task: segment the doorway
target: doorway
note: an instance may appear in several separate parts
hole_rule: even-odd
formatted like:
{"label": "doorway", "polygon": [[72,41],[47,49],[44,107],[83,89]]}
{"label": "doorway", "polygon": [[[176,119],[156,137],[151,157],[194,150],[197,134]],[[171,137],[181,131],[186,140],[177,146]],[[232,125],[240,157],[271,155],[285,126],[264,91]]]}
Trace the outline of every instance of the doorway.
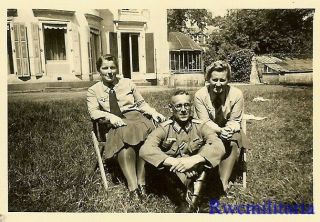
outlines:
{"label": "doorway", "polygon": [[7,69],[7,74],[14,74],[14,68],[13,59],[12,48],[12,44],[10,28],[10,24],[7,24],[7,56],[8,60]]}
{"label": "doorway", "polygon": [[139,34],[137,33],[121,33],[121,42],[122,62],[122,69],[123,75],[125,78],[129,78],[131,79],[133,74],[141,72],[140,71],[139,60]]}

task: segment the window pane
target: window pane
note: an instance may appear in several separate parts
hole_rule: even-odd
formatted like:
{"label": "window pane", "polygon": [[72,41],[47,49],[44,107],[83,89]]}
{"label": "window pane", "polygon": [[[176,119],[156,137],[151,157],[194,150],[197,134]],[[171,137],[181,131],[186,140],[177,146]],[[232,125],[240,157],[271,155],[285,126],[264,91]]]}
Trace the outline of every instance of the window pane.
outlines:
{"label": "window pane", "polygon": [[25,34],[25,29],[24,25],[20,25],[20,39],[21,41],[25,41],[26,40],[25,38],[26,32]]}
{"label": "window pane", "polygon": [[176,52],[172,55],[174,55],[174,70],[178,70],[179,69],[178,66],[178,60],[179,56]]}
{"label": "window pane", "polygon": [[27,58],[27,46],[26,42],[22,42],[21,45],[21,53],[23,58]]}
{"label": "window pane", "polygon": [[192,67],[193,62],[192,57],[193,52],[188,52],[188,69],[190,70],[194,69]]}
{"label": "window pane", "polygon": [[15,43],[16,57],[18,58],[22,57],[20,55],[20,47],[19,42],[15,42]]}
{"label": "window pane", "polygon": [[187,52],[184,52],[183,54],[184,58],[184,62],[183,64],[184,66],[183,65],[184,72],[186,72],[188,68],[188,57]]}
{"label": "window pane", "polygon": [[49,60],[66,60],[65,35],[66,31],[65,29],[64,29],[44,29],[45,41],[45,51],[46,59]]}

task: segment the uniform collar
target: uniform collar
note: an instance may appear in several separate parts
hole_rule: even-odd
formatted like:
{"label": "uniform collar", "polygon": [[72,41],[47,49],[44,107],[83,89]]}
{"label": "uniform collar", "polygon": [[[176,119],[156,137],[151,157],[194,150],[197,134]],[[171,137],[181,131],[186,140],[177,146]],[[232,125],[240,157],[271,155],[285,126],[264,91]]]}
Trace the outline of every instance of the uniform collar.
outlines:
{"label": "uniform collar", "polygon": [[[100,83],[101,81],[102,88],[104,92],[108,92],[108,94],[111,88],[107,87],[109,86],[104,85],[103,81],[101,79]],[[118,81],[114,86],[113,89],[116,89],[118,87],[119,83],[119,78]]]}
{"label": "uniform collar", "polygon": [[174,120],[173,119],[173,124],[172,126],[174,130],[178,133],[182,132],[180,131],[182,130],[186,131],[188,134],[192,129],[192,118],[190,118],[184,128],[183,128]]}

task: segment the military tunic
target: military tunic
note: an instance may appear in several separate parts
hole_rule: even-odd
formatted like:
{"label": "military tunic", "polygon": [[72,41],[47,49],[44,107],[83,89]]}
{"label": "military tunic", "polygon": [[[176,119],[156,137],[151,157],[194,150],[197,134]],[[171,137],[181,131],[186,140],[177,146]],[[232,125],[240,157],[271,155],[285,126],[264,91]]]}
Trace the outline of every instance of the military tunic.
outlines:
{"label": "military tunic", "polygon": [[[203,157],[206,161],[206,165],[213,167],[217,166],[225,153],[224,145],[217,135],[206,123],[202,123],[200,120],[192,119],[183,129],[175,120],[169,120],[161,124],[150,134],[139,152],[140,156],[145,160],[156,167],[161,167],[163,162],[169,157],[179,157],[196,155],[197,154]],[[175,139],[175,142],[169,142]]]}

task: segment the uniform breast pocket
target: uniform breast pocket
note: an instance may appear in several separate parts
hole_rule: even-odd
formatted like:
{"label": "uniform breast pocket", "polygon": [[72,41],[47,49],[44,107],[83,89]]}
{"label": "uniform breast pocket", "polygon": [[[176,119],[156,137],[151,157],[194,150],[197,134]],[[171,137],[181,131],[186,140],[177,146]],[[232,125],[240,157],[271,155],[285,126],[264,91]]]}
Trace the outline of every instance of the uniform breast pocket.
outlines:
{"label": "uniform breast pocket", "polygon": [[190,140],[189,146],[189,150],[192,152],[201,148],[205,143],[205,142],[202,138],[198,137],[195,137],[191,142]]}
{"label": "uniform breast pocket", "polygon": [[176,144],[176,138],[172,138],[168,137],[165,141],[162,142],[161,147],[164,152],[166,152],[173,149],[174,151],[174,147],[177,147],[173,144]]}

